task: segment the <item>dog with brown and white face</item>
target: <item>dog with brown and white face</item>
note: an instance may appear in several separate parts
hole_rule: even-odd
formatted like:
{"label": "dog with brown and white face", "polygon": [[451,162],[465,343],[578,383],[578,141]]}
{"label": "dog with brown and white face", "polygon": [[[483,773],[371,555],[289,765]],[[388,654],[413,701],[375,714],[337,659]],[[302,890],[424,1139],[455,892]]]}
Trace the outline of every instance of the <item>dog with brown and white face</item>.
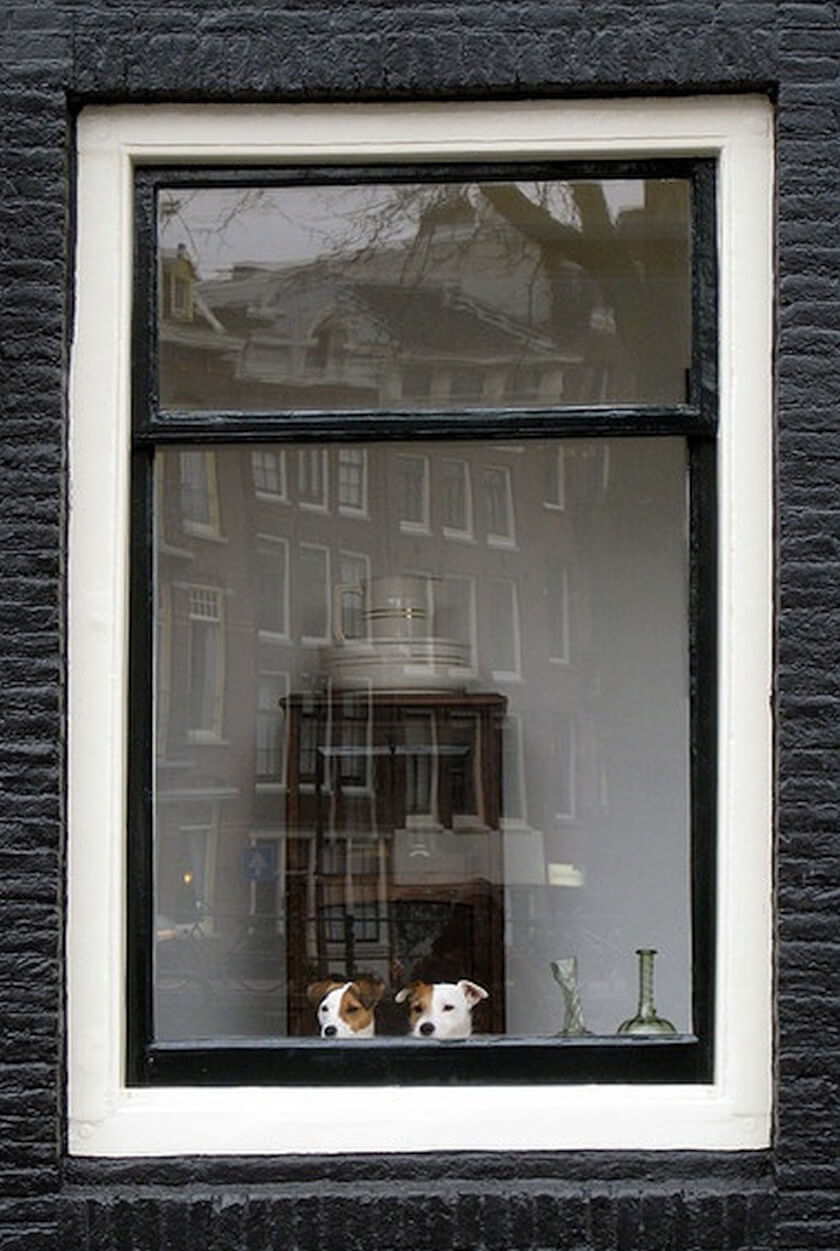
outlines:
{"label": "dog with brown and white face", "polygon": [[307,989],[307,999],[316,1006],[317,1020],[321,1037],[354,1039],[374,1037],[375,1033],[375,1010],[384,993],[384,984],[372,977],[362,976],[351,981],[341,982],[335,979],[328,979],[311,984]]}
{"label": "dog with brown and white face", "polygon": [[490,996],[483,987],[467,979],[461,979],[457,983],[441,982],[436,983],[414,982],[400,990],[395,997],[397,1003],[408,1001],[409,1009],[410,1031],[414,1037],[441,1040],[464,1039],[472,1034],[472,1012],[476,1005]]}

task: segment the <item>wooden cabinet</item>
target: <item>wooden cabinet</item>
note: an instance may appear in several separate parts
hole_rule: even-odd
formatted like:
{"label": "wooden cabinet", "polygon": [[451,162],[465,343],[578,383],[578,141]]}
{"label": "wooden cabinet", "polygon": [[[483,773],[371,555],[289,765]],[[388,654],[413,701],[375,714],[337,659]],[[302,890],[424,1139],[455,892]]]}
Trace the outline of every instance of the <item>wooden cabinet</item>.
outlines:
{"label": "wooden cabinet", "polygon": [[[501,813],[501,732],[506,700],[497,693],[353,691],[291,696],[285,701],[288,724],[286,903],[290,1034],[313,1034],[314,1014],[306,999],[307,984],[331,973],[343,977],[370,971],[386,982],[389,998],[406,981],[471,979],[483,985],[491,995],[475,1023],[476,1030],[504,1031],[503,907]],[[385,1004],[379,1014],[380,1033],[403,1028]]]}

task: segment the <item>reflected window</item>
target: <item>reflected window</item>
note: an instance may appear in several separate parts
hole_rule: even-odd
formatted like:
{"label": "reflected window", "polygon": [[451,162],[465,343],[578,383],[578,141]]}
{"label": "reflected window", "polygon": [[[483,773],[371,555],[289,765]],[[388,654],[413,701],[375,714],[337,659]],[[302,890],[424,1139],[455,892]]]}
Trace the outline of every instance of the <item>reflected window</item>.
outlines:
{"label": "reflected window", "polygon": [[[527,826],[527,812],[525,796],[524,754],[523,731],[523,715],[519,713],[511,713],[505,717],[502,727],[503,821],[504,826]],[[538,866],[538,875],[545,875],[544,858]]]}
{"label": "reflected window", "polygon": [[575,814],[575,732],[573,719],[569,714],[554,712],[551,719],[551,756],[553,763],[553,784],[555,820],[571,820]]}
{"label": "reflected window", "polygon": [[545,506],[563,511],[566,507],[566,448],[559,447],[547,456],[545,466],[544,500]]}
{"label": "reflected window", "polygon": [[488,578],[487,583],[488,613],[485,620],[488,634],[486,650],[492,677],[497,680],[509,680],[517,678],[520,673],[520,640],[519,605],[516,581],[508,579]]}
{"label": "reflected window", "polygon": [[429,527],[429,475],[428,460],[425,456],[407,455],[399,455],[397,459],[397,481],[399,493],[400,527],[405,530],[427,531]]}
{"label": "reflected window", "polygon": [[273,673],[263,672],[258,675],[257,686],[256,759],[256,778],[284,783],[285,778],[285,725],[284,700],[288,693],[288,675],[284,673]]}
{"label": "reflected window", "polygon": [[219,590],[205,587],[194,587],[189,590],[188,678],[187,701],[189,731],[193,738],[220,737],[222,730],[223,694],[225,655],[223,632],[223,602]]}
{"label": "reflected window", "polygon": [[368,554],[343,550],[339,552],[339,582],[341,589],[340,594],[335,596],[333,607],[336,618],[333,623],[333,630],[337,637],[353,640],[365,638],[367,634],[366,591],[370,576],[370,558]]}
{"label": "reflected window", "polygon": [[181,511],[184,528],[199,533],[215,534],[219,532],[219,508],[215,456],[214,452],[185,450],[179,454]]}
{"label": "reflected window", "polygon": [[341,448],[338,454],[338,497],[339,509],[348,514],[367,515],[367,466],[365,450],[357,448]]}
{"label": "reflected window", "polygon": [[511,488],[510,470],[506,467],[488,467],[483,470],[483,480],[488,542],[499,545],[509,545],[515,542],[514,506]]}
{"label": "reflected window", "polygon": [[269,451],[261,449],[252,451],[251,460],[255,488],[258,493],[276,499],[283,500],[287,498],[285,455],[283,451]]}
{"label": "reflected window", "polygon": [[289,588],[288,583],[288,544],[282,540],[263,538],[257,555],[258,563],[258,590],[256,598],[260,631],[284,637],[288,635]]}
{"label": "reflected window", "polygon": [[468,461],[445,458],[441,464],[441,509],[444,534],[450,537],[467,538],[472,537],[473,530],[471,480]]}
{"label": "reflected window", "polygon": [[297,497],[301,507],[326,510],[328,503],[327,491],[328,487],[327,454],[325,449],[311,448],[298,449],[297,458]]}
{"label": "reflected window", "polygon": [[567,563],[550,558],[546,565],[546,581],[544,590],[547,616],[548,638],[548,652],[550,659],[554,661],[567,662],[570,657],[570,622],[569,569]]}
{"label": "reflected window", "polygon": [[327,641],[330,615],[329,549],[317,544],[301,543],[298,552],[298,568],[295,589],[299,615],[300,632],[303,643],[323,643]]}

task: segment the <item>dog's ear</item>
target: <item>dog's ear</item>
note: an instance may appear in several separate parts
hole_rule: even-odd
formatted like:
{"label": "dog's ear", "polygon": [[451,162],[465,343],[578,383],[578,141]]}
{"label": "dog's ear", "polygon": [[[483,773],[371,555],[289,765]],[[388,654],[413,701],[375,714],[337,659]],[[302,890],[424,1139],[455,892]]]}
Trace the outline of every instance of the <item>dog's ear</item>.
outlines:
{"label": "dog's ear", "polygon": [[332,979],[327,979],[310,984],[307,988],[306,995],[309,1002],[314,1005],[318,1004],[330,990],[335,988],[342,984]]}
{"label": "dog's ear", "polygon": [[395,1002],[402,1003],[409,999],[423,983],[418,981],[414,981],[401,988],[395,995]]}
{"label": "dog's ear", "polygon": [[489,993],[481,986],[469,980],[463,979],[457,983],[458,987],[462,992],[470,1008],[471,1009],[482,1000],[489,998]]}
{"label": "dog's ear", "polygon": [[384,983],[373,977],[361,976],[352,983],[358,998],[364,1007],[371,1008],[375,1007],[383,997],[385,990]]}

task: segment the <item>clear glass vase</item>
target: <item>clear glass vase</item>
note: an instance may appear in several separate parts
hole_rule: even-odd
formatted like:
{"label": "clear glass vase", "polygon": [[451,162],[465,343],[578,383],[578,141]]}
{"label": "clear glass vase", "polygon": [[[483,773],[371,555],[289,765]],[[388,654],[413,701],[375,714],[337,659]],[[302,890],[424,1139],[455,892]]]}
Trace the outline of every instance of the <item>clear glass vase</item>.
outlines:
{"label": "clear glass vase", "polygon": [[664,1035],[675,1034],[676,1030],[673,1024],[657,1014],[654,1001],[654,965],[655,949],[637,949],[636,953],[639,959],[639,999],[636,1015],[622,1023],[617,1030],[618,1034]]}
{"label": "clear glass vase", "polygon": [[552,973],[562,992],[564,1003],[564,1023],[557,1036],[571,1037],[588,1035],[590,1031],[585,1027],[583,1011],[577,978],[577,957],[568,957],[551,962]]}

